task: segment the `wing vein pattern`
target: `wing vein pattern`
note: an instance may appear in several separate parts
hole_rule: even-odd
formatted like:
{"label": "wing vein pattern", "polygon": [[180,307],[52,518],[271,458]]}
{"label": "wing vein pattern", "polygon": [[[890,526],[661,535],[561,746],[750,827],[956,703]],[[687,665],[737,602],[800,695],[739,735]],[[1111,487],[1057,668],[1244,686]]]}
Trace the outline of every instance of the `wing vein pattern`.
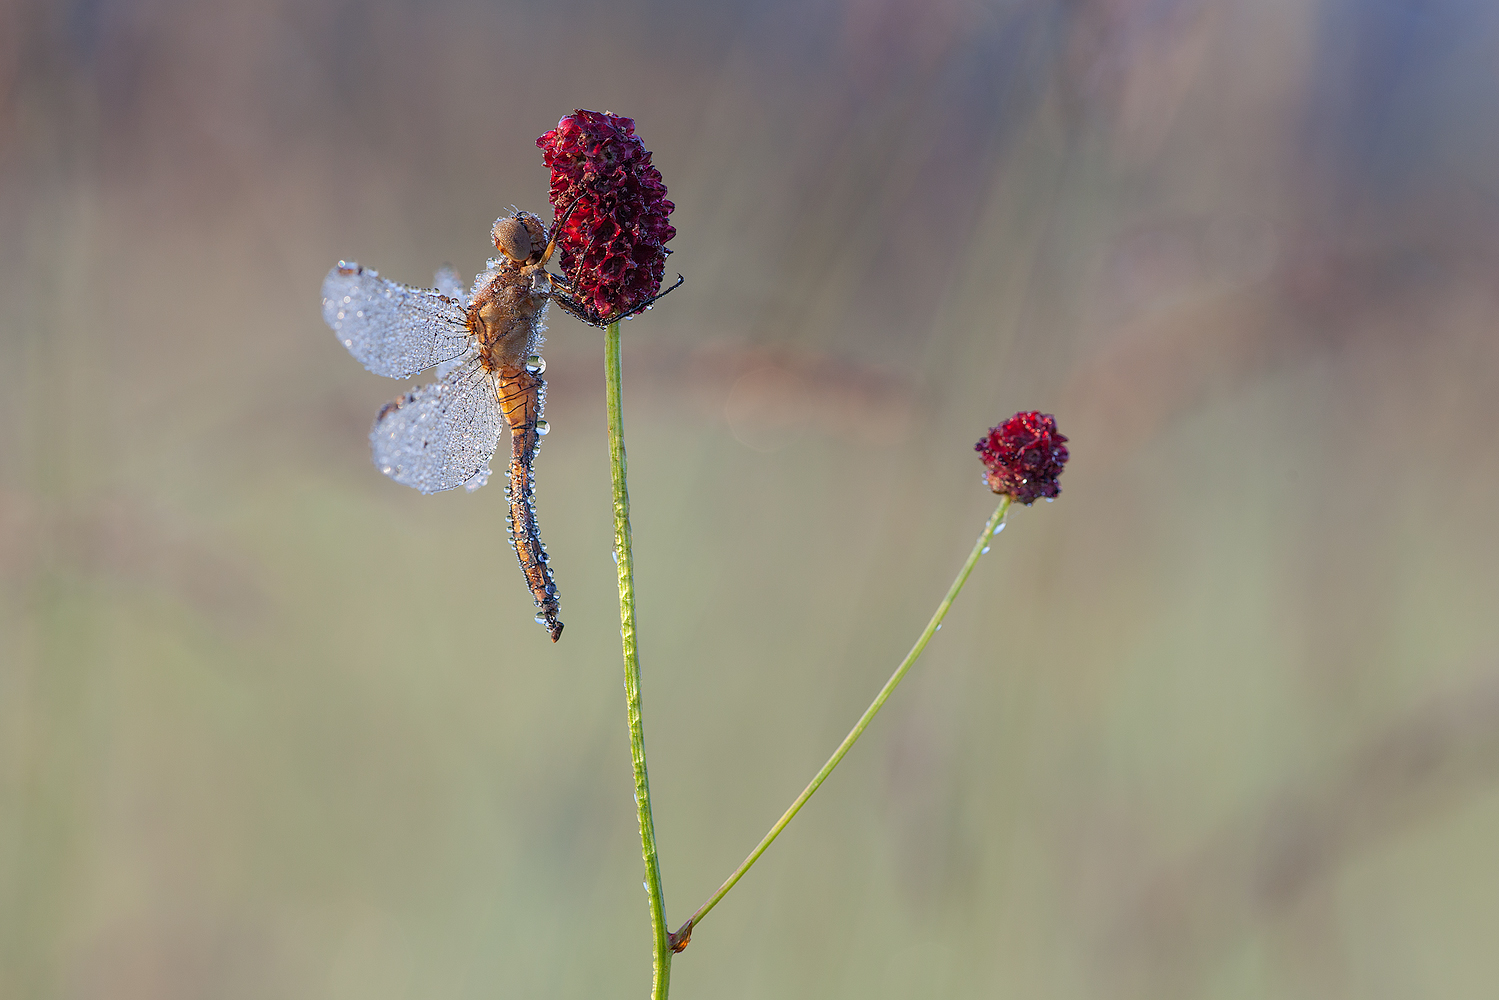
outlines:
{"label": "wing vein pattern", "polygon": [[488,479],[490,464],[504,422],[495,377],[474,356],[455,368],[444,380],[428,384],[385,405],[375,420],[370,435],[374,463],[387,477],[430,494],[462,485],[475,489]]}
{"label": "wing vein pattern", "polygon": [[435,289],[420,289],[383,279],[373,270],[342,262],[329,272],[322,289],[324,318],[344,346],[370,371],[389,377],[403,378],[464,354],[471,345],[462,301]]}

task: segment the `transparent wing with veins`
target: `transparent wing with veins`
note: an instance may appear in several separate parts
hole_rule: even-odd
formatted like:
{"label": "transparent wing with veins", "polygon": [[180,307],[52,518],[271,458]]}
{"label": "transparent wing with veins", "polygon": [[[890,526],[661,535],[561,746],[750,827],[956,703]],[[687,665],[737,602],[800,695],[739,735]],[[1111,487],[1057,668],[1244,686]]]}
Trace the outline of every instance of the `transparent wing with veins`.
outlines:
{"label": "transparent wing with veins", "polygon": [[445,265],[436,272],[435,279],[435,286],[439,292],[460,302],[464,302],[468,297],[461,280],[455,269],[448,265]]}
{"label": "transparent wing with veins", "polygon": [[471,345],[461,296],[445,295],[443,290],[414,288],[380,278],[376,272],[354,263],[340,262],[326,277],[322,290],[324,318],[343,344],[368,370],[387,377],[403,378],[464,354]]}
{"label": "transparent wing with veins", "polygon": [[428,494],[464,485],[473,490],[486,483],[502,428],[506,427],[494,374],[486,370],[475,355],[456,367],[441,381],[431,383],[386,404],[377,417],[370,434],[374,463],[382,472],[398,482]]}

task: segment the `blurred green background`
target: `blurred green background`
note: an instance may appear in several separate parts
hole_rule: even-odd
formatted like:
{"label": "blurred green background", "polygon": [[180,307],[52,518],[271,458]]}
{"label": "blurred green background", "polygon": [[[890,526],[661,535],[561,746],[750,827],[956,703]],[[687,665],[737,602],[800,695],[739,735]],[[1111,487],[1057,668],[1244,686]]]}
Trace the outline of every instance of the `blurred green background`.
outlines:
{"label": "blurred green background", "polygon": [[625,330],[625,384],[649,749],[670,922],[682,922],[746,853],[832,749],[918,633],[992,507],[971,444],[1019,408],[1055,412],[1073,450],[1059,503],[1017,510],[922,662],[843,767],[674,962],[674,997],[1491,998],[1499,961],[1499,10],[1486,0],[777,0],[756,4],[13,0],[0,6],[0,963],[6,999],[644,997],[649,941],[623,711],[598,332],[554,311],[547,350],[551,427],[537,467],[539,517],[558,577],[566,637],[550,644],[505,541],[501,488],[423,497],[380,476],[368,461],[368,421],[401,387],[362,371],[320,321],[319,282],[341,256],[420,285],[445,261],[472,277],[497,214],[545,207],[547,177],[533,139],[576,106],[633,115],[675,199],[677,293]]}

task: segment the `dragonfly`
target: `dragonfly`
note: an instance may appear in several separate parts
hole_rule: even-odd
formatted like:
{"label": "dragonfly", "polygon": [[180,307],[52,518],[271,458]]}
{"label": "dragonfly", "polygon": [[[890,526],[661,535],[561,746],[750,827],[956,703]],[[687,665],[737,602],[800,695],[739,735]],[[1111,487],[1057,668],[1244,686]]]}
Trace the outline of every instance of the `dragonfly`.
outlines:
{"label": "dragonfly", "polygon": [[345,348],[372,373],[403,379],[435,367],[437,379],[382,406],[369,436],[375,467],[395,481],[429,494],[462,486],[472,492],[487,483],[503,428],[510,432],[507,498],[508,533],[538,610],[536,619],[556,642],[563,631],[556,585],[536,519],[534,462],[549,425],[544,419],[545,363],[540,354],[546,309],[551,300],[588,322],[595,322],[573,298],[566,280],[545,270],[567,213],[550,228],[533,213],[517,211],[496,221],[490,232],[499,255],[489,260],[466,293],[452,268],[439,269],[431,290],[395,283],[356,263],[339,260],[322,285],[323,317]]}

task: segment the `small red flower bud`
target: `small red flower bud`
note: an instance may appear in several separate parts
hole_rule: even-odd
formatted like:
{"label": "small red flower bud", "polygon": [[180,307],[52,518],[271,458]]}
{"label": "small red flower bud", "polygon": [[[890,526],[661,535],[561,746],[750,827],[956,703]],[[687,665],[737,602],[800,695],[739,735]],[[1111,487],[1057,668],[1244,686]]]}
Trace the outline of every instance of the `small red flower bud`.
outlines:
{"label": "small red flower bud", "polygon": [[1039,498],[1056,497],[1060,491],[1057,481],[1069,456],[1064,443],[1068,438],[1058,433],[1055,420],[1051,415],[1030,411],[1018,413],[993,429],[974,446],[988,472],[984,480],[996,494],[1008,494],[1021,504],[1029,505]]}
{"label": "small red flower bud", "polygon": [[559,219],[571,209],[557,237],[561,268],[571,287],[572,298],[592,322],[602,326],[642,309],[659,291],[669,250],[663,245],[677,234],[667,220],[674,207],[649,151],[635,134],[633,119],[579,109],[559,121],[558,126],[537,139],[551,173],[550,201]]}

